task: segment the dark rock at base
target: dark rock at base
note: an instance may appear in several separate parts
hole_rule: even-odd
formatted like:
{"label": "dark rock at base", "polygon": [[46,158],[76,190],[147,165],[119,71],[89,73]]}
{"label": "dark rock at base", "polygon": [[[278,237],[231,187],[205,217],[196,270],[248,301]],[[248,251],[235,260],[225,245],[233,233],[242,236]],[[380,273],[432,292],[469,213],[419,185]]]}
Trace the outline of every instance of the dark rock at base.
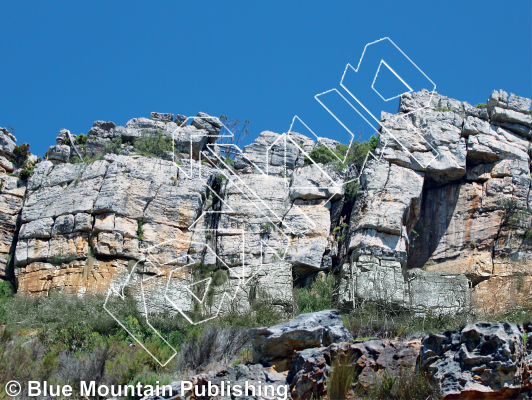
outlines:
{"label": "dark rock at base", "polygon": [[342,318],[337,310],[327,310],[318,312],[299,315],[292,321],[267,328],[252,329],[249,333],[252,339],[253,362],[275,365],[277,369],[282,370],[290,369],[292,357],[295,351],[318,347],[327,346],[336,342],[343,342],[351,340],[352,336],[344,326]]}
{"label": "dark rock at base", "polygon": [[504,322],[496,323],[485,323],[481,322],[466,326],[462,329],[441,334],[430,334],[423,339],[418,365],[421,370],[427,372],[433,382],[439,389],[444,399],[499,399],[514,398],[532,388],[530,380],[530,341],[525,345],[523,338],[524,333],[521,326]]}

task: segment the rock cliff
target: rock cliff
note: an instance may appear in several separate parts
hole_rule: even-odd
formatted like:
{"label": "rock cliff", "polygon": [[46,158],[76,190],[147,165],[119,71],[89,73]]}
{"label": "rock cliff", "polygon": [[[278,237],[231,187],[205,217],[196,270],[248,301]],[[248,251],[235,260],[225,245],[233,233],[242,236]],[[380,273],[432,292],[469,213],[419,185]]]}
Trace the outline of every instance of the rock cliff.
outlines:
{"label": "rock cliff", "polygon": [[[15,278],[19,293],[42,294],[57,290],[81,294],[126,288],[151,310],[175,309],[189,312],[200,302],[210,315],[263,300],[283,308],[291,308],[293,287],[309,283],[321,270],[336,274],[336,299],[341,307],[352,308],[368,300],[388,303],[419,312],[456,312],[472,308],[480,312],[503,312],[516,305],[532,304],[532,221],[530,191],[531,100],[496,90],[484,106],[477,107],[425,91],[403,95],[397,115],[382,113],[379,145],[361,169],[309,161],[309,153],[321,146],[331,147],[331,141],[312,139],[298,133],[280,134],[264,131],[233,160],[222,155],[227,148],[218,145],[217,138],[227,133],[219,120],[201,112],[192,120],[180,115],[152,113],[150,118],[133,118],[123,127],[107,121],[97,121],[87,134],[75,136],[62,129],[46,158],[35,163],[30,178],[23,179],[11,161],[16,139],[5,129],[0,129],[1,224],[0,275],[3,279]],[[344,197],[345,182],[358,181],[358,191],[353,198]],[[149,145],[156,142],[162,144],[154,151]]]}

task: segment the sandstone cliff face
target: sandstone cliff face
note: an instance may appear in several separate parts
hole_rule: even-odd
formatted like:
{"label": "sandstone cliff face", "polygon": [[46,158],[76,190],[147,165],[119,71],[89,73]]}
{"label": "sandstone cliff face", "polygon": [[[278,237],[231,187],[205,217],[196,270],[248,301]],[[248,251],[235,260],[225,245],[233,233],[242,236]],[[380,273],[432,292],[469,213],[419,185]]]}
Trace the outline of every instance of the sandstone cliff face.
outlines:
{"label": "sandstone cliff face", "polygon": [[[530,131],[532,120],[529,110],[531,101],[501,91],[492,93],[486,108],[478,108],[438,95],[431,96],[431,108],[418,109],[431,95],[424,91],[403,97],[397,116],[383,113],[380,141],[376,151],[377,160],[370,162],[362,173],[361,180],[362,193],[357,198],[350,221],[350,240],[346,249],[350,256],[343,265],[341,284],[344,302],[348,304],[369,298],[401,304],[421,310],[441,308],[456,311],[472,304],[478,310],[485,312],[501,312],[518,303],[529,302],[531,268],[529,263],[531,242],[528,234],[531,224],[529,209],[530,175]],[[504,301],[493,302],[495,291],[501,297]]]}
{"label": "sandstone cliff face", "polygon": [[[297,133],[281,134],[265,131],[231,163],[226,162],[215,142],[223,127],[217,119],[201,113],[187,126],[185,116],[152,113],[151,118],[135,118],[122,127],[98,120],[91,129],[83,146],[70,146],[75,138],[63,129],[48,153],[48,160],[36,163],[32,177],[25,181],[3,174],[0,196],[1,233],[0,272],[5,279],[14,271],[20,293],[40,294],[55,290],[83,293],[127,288],[151,310],[176,309],[190,312],[198,302],[212,314],[237,307],[241,309],[262,298],[282,308],[291,306],[293,285],[301,285],[322,269],[336,273],[339,305],[349,308],[368,300],[390,302],[422,313],[431,310],[455,312],[472,306],[484,312],[501,312],[516,304],[531,304],[532,219],[529,201],[530,179],[531,100],[494,91],[484,109],[424,91],[403,96],[397,115],[382,113],[379,146],[359,175],[359,191],[353,203],[345,201],[343,183],[351,179],[352,170],[338,171],[325,164],[304,165],[304,157],[317,145],[312,139]],[[174,141],[174,150],[156,158],[134,154],[134,139],[145,137],[167,137]],[[90,163],[70,164],[75,155],[94,157],[118,137],[121,144],[116,152]],[[6,166],[14,145],[14,138],[2,129],[0,143]],[[349,225],[341,241],[332,231],[344,221]],[[431,99],[430,108],[418,109],[425,99]]]}

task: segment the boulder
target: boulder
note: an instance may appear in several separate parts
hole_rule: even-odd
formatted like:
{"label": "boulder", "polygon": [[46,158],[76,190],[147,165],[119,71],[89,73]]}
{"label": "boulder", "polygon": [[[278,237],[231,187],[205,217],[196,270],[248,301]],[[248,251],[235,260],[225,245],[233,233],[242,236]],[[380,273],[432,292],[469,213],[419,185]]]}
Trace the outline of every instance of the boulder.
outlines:
{"label": "boulder", "polygon": [[151,112],[150,115],[150,119],[154,120],[155,121],[169,122],[173,122],[174,118],[174,114],[169,113],[165,113]]}
{"label": "boulder", "polygon": [[403,340],[375,339],[351,343],[342,342],[332,344],[328,347],[307,349],[296,353],[292,367],[287,377],[293,399],[302,400],[308,400],[312,398],[320,398],[326,395],[326,384],[336,357],[350,355],[352,368],[356,368],[355,378],[360,386],[366,388],[371,387],[385,368],[390,376],[397,376],[406,372],[414,372],[421,345],[420,340]]}
{"label": "boulder", "polygon": [[48,160],[52,161],[54,163],[64,163],[68,161],[70,157],[70,146],[59,144],[58,145],[52,146],[49,148],[48,153]]}
{"label": "boulder", "polygon": [[178,126],[182,126],[186,122],[188,118],[186,116],[178,114],[176,114],[175,121],[174,121]]}
{"label": "boulder", "polygon": [[191,125],[201,130],[207,130],[209,138],[208,141],[210,143],[214,143],[223,125],[219,119],[215,117],[212,117],[205,113],[199,112],[192,122]]}
{"label": "boulder", "polygon": [[327,310],[313,313],[301,314],[291,321],[268,328],[260,328],[249,330],[252,341],[252,349],[254,362],[259,362],[274,365],[282,369],[289,369],[293,352],[315,347],[327,346],[333,343],[352,340],[352,336],[344,326],[342,318],[337,310]]}
{"label": "boulder", "polygon": [[13,151],[16,145],[15,143],[16,141],[15,137],[5,128],[0,128],[0,155],[1,155],[9,159],[9,158],[13,157]]}

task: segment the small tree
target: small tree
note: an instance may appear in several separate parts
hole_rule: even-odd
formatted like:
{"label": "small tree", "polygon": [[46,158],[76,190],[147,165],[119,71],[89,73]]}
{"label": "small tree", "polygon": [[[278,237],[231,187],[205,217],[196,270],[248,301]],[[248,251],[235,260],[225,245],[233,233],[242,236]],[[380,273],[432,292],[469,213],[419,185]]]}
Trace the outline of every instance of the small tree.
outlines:
{"label": "small tree", "polygon": [[232,119],[230,123],[227,115],[221,115],[220,120],[226,128],[222,128],[220,135],[215,144],[222,145],[227,145],[227,147],[222,147],[221,150],[225,157],[232,161],[239,154],[234,147],[229,145],[235,145],[240,148],[242,142],[246,137],[250,135],[250,131],[247,128],[250,122],[249,120],[241,121],[238,119]]}
{"label": "small tree", "polygon": [[17,147],[16,145],[13,151],[14,159],[15,164],[18,166],[22,166],[22,165],[26,160],[31,153],[29,151],[30,146],[27,142],[22,144],[18,146]]}

